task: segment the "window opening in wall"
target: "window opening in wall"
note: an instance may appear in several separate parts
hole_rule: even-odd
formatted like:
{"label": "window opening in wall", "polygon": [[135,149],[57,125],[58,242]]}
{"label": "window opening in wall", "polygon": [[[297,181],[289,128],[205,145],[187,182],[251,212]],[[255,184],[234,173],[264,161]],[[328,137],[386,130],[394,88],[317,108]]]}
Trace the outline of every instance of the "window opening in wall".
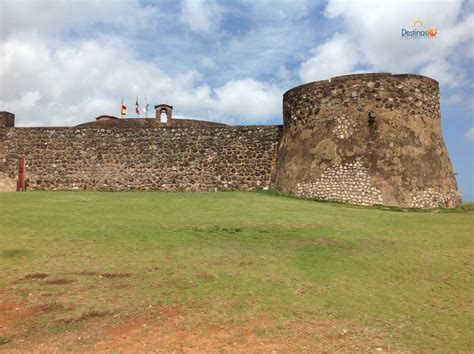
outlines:
{"label": "window opening in wall", "polygon": [[160,122],[163,123],[167,123],[167,114],[166,110],[162,110],[160,114]]}

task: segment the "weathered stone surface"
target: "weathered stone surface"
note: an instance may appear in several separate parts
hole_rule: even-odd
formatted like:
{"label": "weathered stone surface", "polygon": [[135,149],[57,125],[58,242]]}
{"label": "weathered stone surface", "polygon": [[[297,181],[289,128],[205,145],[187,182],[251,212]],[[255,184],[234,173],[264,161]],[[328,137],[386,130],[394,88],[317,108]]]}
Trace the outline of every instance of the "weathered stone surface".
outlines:
{"label": "weathered stone surface", "polygon": [[0,173],[0,192],[15,192],[16,190],[16,183],[15,179],[8,177],[5,173],[1,172]]}
{"label": "weathered stone surface", "polygon": [[395,205],[405,207],[453,207],[462,203],[449,157],[441,133],[438,83],[430,78],[414,75],[363,74],[337,77],[327,81],[315,82],[297,87],[285,93],[283,102],[284,130],[278,152],[273,184],[277,190],[302,196],[334,200],[363,205],[378,204]]}
{"label": "weathered stone surface", "polygon": [[174,118],[171,122],[161,123],[155,119],[148,118],[133,118],[121,119],[111,116],[98,116],[95,121],[84,123],[77,126],[77,127],[100,128],[141,128],[174,127],[200,128],[217,127],[223,127],[228,126],[225,124],[208,121],[190,119]]}
{"label": "weathered stone surface", "polygon": [[[16,179],[9,176],[5,172],[5,164],[6,162],[4,146],[3,142],[6,140],[6,129],[0,128],[0,192],[12,192],[16,191],[17,184]],[[0,119],[6,117],[0,115]],[[9,119],[8,115],[6,115],[7,118]],[[0,125],[2,124],[0,121]]]}
{"label": "weathered stone surface", "polygon": [[9,112],[4,111],[0,111],[0,128],[10,127],[14,127],[15,123],[15,115]]}
{"label": "weathered stone surface", "polygon": [[357,160],[344,165],[337,164],[325,169],[321,176],[315,182],[305,183],[297,183],[295,195],[299,196],[312,198],[317,197],[322,199],[342,201],[354,204],[363,205],[383,204],[380,190],[371,185],[371,178],[369,174],[368,169]]}
{"label": "weathered stone surface", "polygon": [[263,188],[270,186],[271,174],[281,130],[281,126],[248,126],[244,127],[214,127],[210,128],[176,127],[142,128],[19,128],[2,129],[3,139],[3,171],[13,179],[16,175],[18,157],[24,157],[26,164],[26,176],[30,190],[101,190],[120,191],[133,190],[204,191]]}

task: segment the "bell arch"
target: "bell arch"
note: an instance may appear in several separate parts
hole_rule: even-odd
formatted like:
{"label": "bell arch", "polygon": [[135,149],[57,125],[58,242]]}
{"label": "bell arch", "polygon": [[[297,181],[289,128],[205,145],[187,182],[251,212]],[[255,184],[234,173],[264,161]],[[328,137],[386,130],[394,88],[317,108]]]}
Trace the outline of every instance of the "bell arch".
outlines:
{"label": "bell arch", "polygon": [[[165,104],[160,104],[155,106],[155,110],[156,114],[155,119],[157,123],[164,124],[171,124],[172,122],[172,114],[173,106],[172,106]],[[162,113],[166,113],[166,119],[162,118]]]}

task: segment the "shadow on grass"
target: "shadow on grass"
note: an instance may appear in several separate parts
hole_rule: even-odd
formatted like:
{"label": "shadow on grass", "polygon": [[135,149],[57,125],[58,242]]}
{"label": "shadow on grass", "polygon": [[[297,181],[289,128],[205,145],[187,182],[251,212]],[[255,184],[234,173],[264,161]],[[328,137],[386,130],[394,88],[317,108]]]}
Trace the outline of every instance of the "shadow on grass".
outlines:
{"label": "shadow on grass", "polygon": [[6,249],[8,250],[4,250],[0,251],[0,257],[9,258],[22,257],[30,255],[32,252],[28,250],[20,249]]}

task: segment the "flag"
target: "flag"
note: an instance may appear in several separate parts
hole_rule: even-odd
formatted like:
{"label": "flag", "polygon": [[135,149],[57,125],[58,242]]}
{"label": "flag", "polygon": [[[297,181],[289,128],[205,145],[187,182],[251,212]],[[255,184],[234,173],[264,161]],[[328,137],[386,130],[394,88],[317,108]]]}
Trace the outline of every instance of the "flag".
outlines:
{"label": "flag", "polygon": [[149,112],[148,111],[149,104],[147,102],[146,105],[143,109],[143,112],[145,113]]}
{"label": "flag", "polygon": [[140,112],[139,107],[138,98],[137,96],[135,107],[136,114],[139,115]]}
{"label": "flag", "polygon": [[122,100],[121,109],[121,113],[122,117],[124,115],[126,115],[126,106],[123,102]]}

